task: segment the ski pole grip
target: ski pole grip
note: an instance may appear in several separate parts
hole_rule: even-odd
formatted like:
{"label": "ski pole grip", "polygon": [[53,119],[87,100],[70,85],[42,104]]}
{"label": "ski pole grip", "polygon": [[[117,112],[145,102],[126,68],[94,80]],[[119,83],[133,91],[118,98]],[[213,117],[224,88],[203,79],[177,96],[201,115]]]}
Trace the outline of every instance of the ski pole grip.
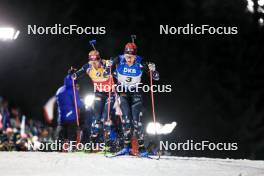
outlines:
{"label": "ski pole grip", "polygon": [[96,44],[96,40],[91,40],[89,41],[90,45],[95,45]]}
{"label": "ski pole grip", "polygon": [[136,35],[131,35],[132,42],[135,43]]}

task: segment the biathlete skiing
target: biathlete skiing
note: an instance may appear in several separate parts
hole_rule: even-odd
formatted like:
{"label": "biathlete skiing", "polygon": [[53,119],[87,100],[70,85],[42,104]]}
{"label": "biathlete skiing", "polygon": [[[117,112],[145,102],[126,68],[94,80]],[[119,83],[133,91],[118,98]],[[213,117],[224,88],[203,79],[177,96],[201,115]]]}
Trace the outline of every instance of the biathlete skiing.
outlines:
{"label": "biathlete skiing", "polygon": [[111,74],[105,70],[109,61],[101,59],[99,51],[94,46],[96,41],[94,40],[89,42],[93,46],[93,50],[89,52],[88,57],[89,60],[87,64],[83,65],[78,71],[73,74],[73,78],[76,79],[80,78],[82,75],[87,74],[92,81],[94,86],[95,96],[93,107],[94,114],[92,122],[91,133],[91,142],[100,143],[104,142],[108,143],[110,139],[111,124],[112,124],[109,112],[108,111],[113,108],[114,102],[114,97],[111,88],[113,84],[113,80]]}
{"label": "biathlete skiing", "polygon": [[[139,86],[141,83],[141,78],[144,71],[149,73],[151,71],[152,75],[151,76],[153,80],[159,80],[159,73],[156,71],[154,63],[144,63],[142,57],[137,55],[137,47],[134,41],[134,39],[132,36],[132,42],[126,44],[123,54],[111,59],[111,69],[114,70],[117,81],[117,85],[123,89],[116,89],[120,99],[120,106],[122,113],[122,126],[124,138],[124,148],[115,154],[118,155],[138,155],[142,157],[149,156],[144,145],[144,133],[143,126],[141,120],[143,104],[142,103],[142,93],[139,88]],[[132,153],[132,149],[131,140],[134,134],[138,140],[138,154]]]}

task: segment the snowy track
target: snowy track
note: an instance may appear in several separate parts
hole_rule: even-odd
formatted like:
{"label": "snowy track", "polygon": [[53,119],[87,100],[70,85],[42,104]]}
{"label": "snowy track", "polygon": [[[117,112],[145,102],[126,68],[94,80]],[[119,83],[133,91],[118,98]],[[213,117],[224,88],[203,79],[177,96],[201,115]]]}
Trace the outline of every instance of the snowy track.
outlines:
{"label": "snowy track", "polygon": [[155,160],[136,158],[132,158],[128,156],[113,158],[105,158],[103,155],[75,153],[52,153],[30,152],[0,152],[0,175],[3,176],[48,176],[76,176],[82,175],[89,176],[98,176],[102,175],[111,176],[127,176],[140,176],[144,175],[149,176],[264,176],[264,161],[235,160],[227,159],[190,158],[184,157],[165,157],[168,159]]}

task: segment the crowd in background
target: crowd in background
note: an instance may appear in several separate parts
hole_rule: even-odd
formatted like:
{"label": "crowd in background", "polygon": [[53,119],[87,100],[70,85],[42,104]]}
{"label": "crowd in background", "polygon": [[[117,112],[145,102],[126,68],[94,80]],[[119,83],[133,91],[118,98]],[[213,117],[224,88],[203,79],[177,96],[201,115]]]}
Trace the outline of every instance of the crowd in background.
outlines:
{"label": "crowd in background", "polygon": [[23,151],[34,150],[34,148],[29,149],[29,142],[35,143],[36,141],[41,142],[49,142],[53,141],[54,137],[54,130],[50,127],[45,126],[42,122],[35,120],[24,115],[19,107],[10,107],[7,99],[0,97],[0,151]]}

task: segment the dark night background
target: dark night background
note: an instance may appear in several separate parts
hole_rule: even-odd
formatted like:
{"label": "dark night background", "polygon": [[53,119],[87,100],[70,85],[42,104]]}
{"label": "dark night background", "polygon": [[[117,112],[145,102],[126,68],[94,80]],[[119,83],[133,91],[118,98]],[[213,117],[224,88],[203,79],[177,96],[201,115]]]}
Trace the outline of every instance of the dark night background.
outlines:
{"label": "dark night background", "polygon": [[[197,156],[264,159],[264,78],[263,29],[257,22],[259,15],[247,12],[247,0],[179,0],[171,2],[161,1],[147,1],[143,3],[126,1],[115,3],[108,1],[91,1],[80,2],[68,0],[62,1],[20,1],[0,0],[0,26],[11,25],[22,31],[19,37],[15,42],[0,43],[0,95],[9,99],[11,104],[20,106],[24,113],[29,117],[43,119],[42,107],[49,98],[54,95],[58,87],[62,85],[64,76],[70,66],[80,67],[87,62],[87,54],[90,48],[88,41],[92,39],[97,39],[97,47],[105,58],[119,54],[123,51],[124,44],[130,40],[130,34],[136,34],[138,38],[136,42],[139,48],[139,55],[156,63],[161,76],[160,84],[173,84],[173,93],[156,94],[156,108],[158,121],[165,123],[177,120],[178,125],[170,139],[176,142],[191,139],[196,141],[207,140],[214,142],[238,142],[239,151],[225,152],[221,151],[187,152],[179,152],[178,155],[187,156]],[[209,24],[213,26],[238,26],[239,35],[202,35],[198,36],[186,35],[159,35],[159,25],[184,26],[189,23],[197,25],[204,24]],[[82,26],[106,26],[107,35],[53,35],[27,35],[27,28],[28,24],[46,26],[76,24]],[[146,122],[151,120],[150,100],[147,94],[145,102],[146,108]],[[89,78],[85,78],[80,81],[83,95],[88,88]]]}

